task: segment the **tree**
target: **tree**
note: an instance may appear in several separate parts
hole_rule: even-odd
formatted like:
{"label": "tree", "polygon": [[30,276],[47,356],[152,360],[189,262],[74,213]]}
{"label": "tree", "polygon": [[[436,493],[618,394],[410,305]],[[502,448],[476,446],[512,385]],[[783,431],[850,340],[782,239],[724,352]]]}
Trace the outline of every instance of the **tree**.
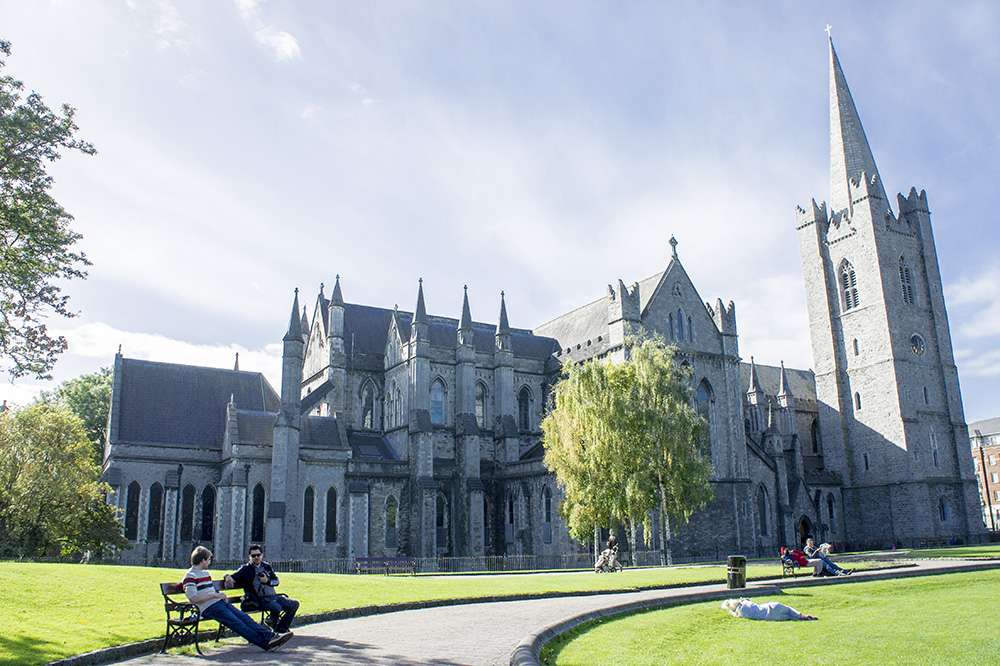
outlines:
{"label": "tree", "polygon": [[[53,313],[67,317],[75,316],[60,285],[63,281],[86,277],[85,268],[91,264],[84,254],[73,249],[81,236],[69,227],[73,217],[49,194],[54,180],[45,169],[66,151],[78,151],[88,155],[96,153],[92,145],[76,138],[75,109],[64,104],[58,113],[47,107],[36,91],[23,96],[24,84],[7,74],[0,77],[0,356],[7,365],[11,378],[30,375],[47,380],[58,355],[68,347],[65,337],[52,335],[45,324],[46,317]],[[0,41],[0,71],[11,51],[9,42]]]}
{"label": "tree", "polygon": [[586,541],[596,528],[620,522],[633,526],[641,521],[647,546],[652,533],[651,517],[655,509],[659,516],[658,528],[661,539],[661,563],[672,564],[671,525],[687,523],[693,513],[711,501],[711,465],[707,442],[707,424],[691,403],[690,369],[675,362],[675,349],[656,339],[632,339],[626,342],[627,360],[621,364],[597,359],[566,368],[566,376],[554,386],[555,407],[542,422],[545,445],[545,463],[565,493],[560,509],[573,538]]}
{"label": "tree", "polygon": [[93,459],[98,466],[102,463],[111,396],[112,374],[111,368],[105,367],[96,372],[82,375],[65,381],[53,391],[45,391],[38,397],[39,402],[60,403],[69,409],[82,420],[85,429],[92,444]]}
{"label": "tree", "polygon": [[0,554],[22,556],[62,555],[124,547],[127,543],[121,533],[114,507],[105,503],[103,498],[110,489],[98,480],[99,471],[91,456],[91,444],[81,420],[63,405],[38,403],[13,413],[7,412],[0,416]]}

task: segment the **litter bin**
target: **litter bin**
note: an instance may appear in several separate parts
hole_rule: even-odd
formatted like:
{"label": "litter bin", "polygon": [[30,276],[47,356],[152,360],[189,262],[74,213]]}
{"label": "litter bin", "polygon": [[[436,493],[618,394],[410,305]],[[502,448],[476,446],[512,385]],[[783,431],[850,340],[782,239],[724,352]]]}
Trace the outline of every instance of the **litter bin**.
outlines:
{"label": "litter bin", "polygon": [[746,587],[746,566],[747,558],[739,555],[730,555],[727,559],[727,589],[737,589]]}

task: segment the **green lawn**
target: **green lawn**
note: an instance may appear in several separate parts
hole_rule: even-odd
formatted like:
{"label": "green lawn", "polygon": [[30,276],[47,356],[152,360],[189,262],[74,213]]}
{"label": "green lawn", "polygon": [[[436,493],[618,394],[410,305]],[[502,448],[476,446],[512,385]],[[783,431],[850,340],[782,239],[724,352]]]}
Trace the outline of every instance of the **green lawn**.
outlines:
{"label": "green lawn", "polygon": [[[163,606],[157,583],[181,578],[183,571],[145,567],[0,562],[0,576],[13,583],[0,586],[0,618],[5,629],[0,635],[0,662],[39,663],[113,645],[162,636]],[[556,592],[631,590],[725,580],[725,566],[634,569],[615,574],[598,575],[588,572],[458,577],[454,576],[366,576],[294,573],[280,574],[283,583],[279,589],[302,602],[302,615],[356,607],[429,600],[542,594]],[[750,577],[781,576],[778,565],[750,564],[747,571]]]}
{"label": "green lawn", "polygon": [[786,594],[754,600],[782,602],[820,619],[815,622],[758,622],[733,618],[720,608],[718,601],[653,611],[583,626],[548,645],[543,651],[543,663],[563,666],[591,664],[791,664],[814,663],[843,665],[887,663],[906,664],[995,664],[1000,650],[1000,635],[993,612],[1000,589],[1000,570],[852,584],[793,589]]}
{"label": "green lawn", "polygon": [[927,549],[919,549],[910,551],[908,557],[925,558],[1000,558],[1000,544],[983,544],[977,545]]}

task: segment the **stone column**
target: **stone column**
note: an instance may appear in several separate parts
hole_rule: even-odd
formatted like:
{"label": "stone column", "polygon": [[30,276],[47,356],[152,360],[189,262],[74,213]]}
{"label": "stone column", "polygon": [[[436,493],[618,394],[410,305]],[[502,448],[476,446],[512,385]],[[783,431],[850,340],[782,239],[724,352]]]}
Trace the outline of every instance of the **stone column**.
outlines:
{"label": "stone column", "polygon": [[162,535],[162,556],[164,560],[174,561],[176,557],[178,505],[179,493],[179,472],[175,470],[167,473],[165,479],[164,505]]}
{"label": "stone column", "polygon": [[233,471],[233,484],[229,492],[229,531],[228,529],[230,559],[239,560],[243,558],[247,545],[245,532],[246,518],[247,477],[247,468],[243,466],[236,466]]}
{"label": "stone column", "polygon": [[419,550],[418,557],[433,558],[437,556],[436,508],[437,486],[433,479],[424,477],[417,480],[417,491],[420,510],[420,524],[419,529],[420,533]]}
{"label": "stone column", "polygon": [[352,559],[360,557],[367,557],[369,553],[369,492],[368,483],[361,481],[349,481],[348,486],[349,497],[348,510],[348,557]]}
{"label": "stone column", "polygon": [[484,484],[480,478],[468,479],[466,484],[468,501],[468,549],[466,554],[470,556],[483,556],[485,551],[484,517],[483,510]]}

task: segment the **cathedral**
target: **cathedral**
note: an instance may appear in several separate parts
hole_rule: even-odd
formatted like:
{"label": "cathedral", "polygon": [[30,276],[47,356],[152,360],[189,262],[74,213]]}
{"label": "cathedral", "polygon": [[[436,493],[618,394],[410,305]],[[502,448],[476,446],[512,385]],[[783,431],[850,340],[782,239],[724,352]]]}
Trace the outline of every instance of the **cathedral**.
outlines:
{"label": "cathedral", "polygon": [[132,547],[124,558],[179,560],[197,543],[210,545],[220,560],[241,559],[250,543],[264,543],[272,561],[395,557],[567,556],[587,548],[571,540],[558,510],[561,489],[545,468],[541,424],[549,392],[565,364],[595,359],[626,360],[625,337],[643,331],[664,337],[693,372],[693,401],[708,423],[715,499],[671,535],[673,556],[693,560],[740,552],[765,556],[808,535],[849,548],[980,541],[985,537],[926,193],[912,188],[892,204],[887,196],[834,46],[830,40],[830,201],[797,208],[795,228],[800,244],[815,370],[743,362],[734,303],[703,301],[680,259],[676,240],[663,271],[630,284],[620,279],[591,301],[532,329],[511,327],[503,292],[488,323],[472,318],[467,293],[455,294],[457,317],[428,313],[419,280],[412,311],[352,303],[338,276],[328,297],[321,286],[311,309],[303,307],[296,289],[283,339],[281,384],[277,393],[259,372],[160,363],[116,356],[103,475]]}

